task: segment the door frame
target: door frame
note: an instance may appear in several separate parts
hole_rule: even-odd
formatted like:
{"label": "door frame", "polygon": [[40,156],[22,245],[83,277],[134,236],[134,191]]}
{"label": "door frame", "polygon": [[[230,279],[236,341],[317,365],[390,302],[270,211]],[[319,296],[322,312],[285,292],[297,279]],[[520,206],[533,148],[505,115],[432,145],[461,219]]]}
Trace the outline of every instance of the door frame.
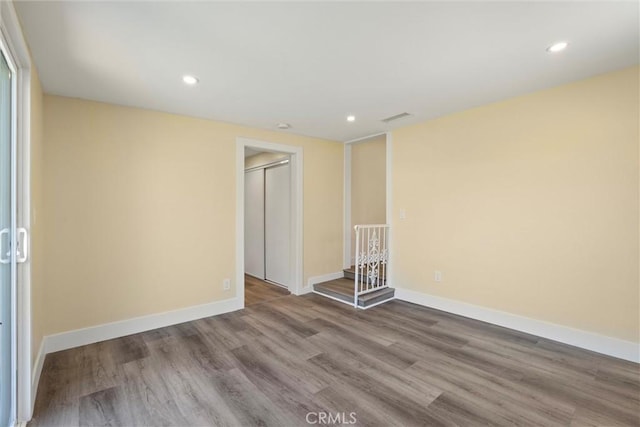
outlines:
{"label": "door frame", "polygon": [[8,360],[10,371],[9,388],[11,396],[8,416],[10,423],[17,421],[17,306],[16,302],[17,282],[17,266],[16,253],[17,231],[17,116],[17,68],[13,56],[5,42],[4,34],[0,38],[0,54],[4,59],[10,72],[10,94],[9,105],[10,113],[9,124],[10,128],[9,143],[9,214],[8,235],[9,261],[7,265],[9,269],[9,306],[10,314],[8,323],[10,327],[9,331],[10,351]]}
{"label": "door frame", "polygon": [[301,295],[303,287],[303,147],[275,143],[243,137],[236,137],[236,276],[235,280],[236,288],[236,296],[240,308],[244,308],[244,222],[245,218],[244,211],[244,182],[245,148],[250,147],[262,151],[284,153],[290,156],[291,189],[290,210],[290,272],[291,282],[288,290],[295,295]]}
{"label": "door frame", "polygon": [[[14,86],[16,95],[13,107],[15,130],[14,137],[15,145],[16,217],[16,226],[26,228],[28,232],[26,238],[30,240],[30,146],[31,80],[32,66],[29,51],[14,6],[12,2],[0,2],[0,36],[1,42],[16,70],[16,79]],[[17,264],[16,290],[14,301],[16,310],[14,315],[16,332],[16,398],[15,416],[18,423],[23,423],[31,419],[37,384],[33,384],[32,374],[31,351],[31,262],[30,255],[26,263]]]}

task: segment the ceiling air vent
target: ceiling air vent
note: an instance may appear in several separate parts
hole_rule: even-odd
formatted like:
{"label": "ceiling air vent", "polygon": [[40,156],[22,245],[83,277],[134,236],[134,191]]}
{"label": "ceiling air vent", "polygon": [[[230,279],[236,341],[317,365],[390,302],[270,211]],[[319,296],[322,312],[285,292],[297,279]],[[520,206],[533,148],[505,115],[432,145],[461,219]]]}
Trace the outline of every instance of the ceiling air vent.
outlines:
{"label": "ceiling air vent", "polygon": [[381,120],[382,122],[389,123],[409,116],[412,114],[406,113],[408,112],[405,112],[392,116],[386,118]]}

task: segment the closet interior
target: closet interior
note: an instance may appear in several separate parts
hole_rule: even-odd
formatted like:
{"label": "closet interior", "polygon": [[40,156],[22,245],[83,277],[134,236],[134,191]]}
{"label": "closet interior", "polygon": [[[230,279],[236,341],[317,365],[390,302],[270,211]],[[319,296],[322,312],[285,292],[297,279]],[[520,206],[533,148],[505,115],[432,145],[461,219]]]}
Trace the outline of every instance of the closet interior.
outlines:
{"label": "closet interior", "polygon": [[291,177],[290,158],[286,153],[260,152],[247,148],[245,152],[245,201],[245,274],[285,287],[290,286],[290,245]]}

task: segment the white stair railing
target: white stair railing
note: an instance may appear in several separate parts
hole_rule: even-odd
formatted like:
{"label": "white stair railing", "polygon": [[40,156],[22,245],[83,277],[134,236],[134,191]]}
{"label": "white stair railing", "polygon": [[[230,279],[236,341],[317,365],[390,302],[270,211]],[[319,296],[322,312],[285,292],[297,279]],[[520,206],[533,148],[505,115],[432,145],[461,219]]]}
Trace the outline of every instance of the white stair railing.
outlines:
{"label": "white stair railing", "polygon": [[354,227],[356,236],[355,243],[355,273],[354,296],[354,307],[358,308],[358,300],[359,296],[383,288],[387,286],[387,265],[389,258],[389,253],[387,245],[390,225],[384,224],[375,224],[373,225],[357,225]]}

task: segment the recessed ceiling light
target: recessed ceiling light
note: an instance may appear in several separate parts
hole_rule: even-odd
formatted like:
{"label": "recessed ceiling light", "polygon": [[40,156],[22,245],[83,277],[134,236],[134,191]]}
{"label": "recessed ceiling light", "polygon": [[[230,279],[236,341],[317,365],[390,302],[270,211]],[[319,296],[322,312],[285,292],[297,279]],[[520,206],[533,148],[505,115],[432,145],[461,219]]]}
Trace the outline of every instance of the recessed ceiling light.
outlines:
{"label": "recessed ceiling light", "polygon": [[287,129],[291,128],[291,125],[287,123],[278,123],[277,126],[278,129]]}
{"label": "recessed ceiling light", "polygon": [[558,42],[553,44],[547,48],[547,51],[551,53],[556,53],[565,50],[568,46],[568,42]]}
{"label": "recessed ceiling light", "polygon": [[194,85],[198,83],[199,81],[199,79],[194,76],[190,75],[184,75],[183,78],[182,77],[184,83],[188,85]]}
{"label": "recessed ceiling light", "polygon": [[352,122],[356,121],[355,120],[355,116],[351,115],[347,116],[347,121]]}

